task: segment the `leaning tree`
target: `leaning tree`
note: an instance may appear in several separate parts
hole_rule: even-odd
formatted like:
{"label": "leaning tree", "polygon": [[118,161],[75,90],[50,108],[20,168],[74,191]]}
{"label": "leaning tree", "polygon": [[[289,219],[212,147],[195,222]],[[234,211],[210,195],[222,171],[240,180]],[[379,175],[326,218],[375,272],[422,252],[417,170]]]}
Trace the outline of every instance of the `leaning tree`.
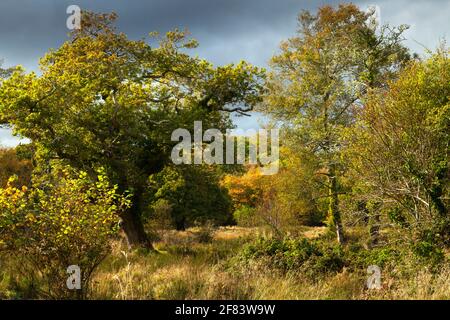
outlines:
{"label": "leaning tree", "polygon": [[38,165],[38,170],[47,170],[53,161],[58,161],[91,173],[95,179],[95,167],[103,167],[112,182],[118,185],[120,192],[129,194],[133,204],[122,216],[122,226],[130,246],[153,247],[145,232],[141,218],[143,197],[149,175],[159,172],[170,159],[172,130],[180,127],[191,128],[195,120],[204,121],[202,125],[222,129],[230,126],[229,113],[234,112],[244,113],[252,109],[258,100],[263,75],[262,71],[244,62],[217,68],[207,61],[188,55],[186,50],[196,47],[197,43],[187,37],[186,32],[175,30],[161,37],[154,33],[150,34],[153,40],[157,40],[158,45],[151,46],[152,41],[130,40],[125,34],[117,32],[113,25],[116,15],[85,12],[82,17],[82,28],[72,32],[69,40],[56,50],[52,50],[40,60],[42,75],[17,70],[9,79],[2,82],[0,92],[0,122],[11,126],[16,134],[30,139],[34,150],[34,160]]}

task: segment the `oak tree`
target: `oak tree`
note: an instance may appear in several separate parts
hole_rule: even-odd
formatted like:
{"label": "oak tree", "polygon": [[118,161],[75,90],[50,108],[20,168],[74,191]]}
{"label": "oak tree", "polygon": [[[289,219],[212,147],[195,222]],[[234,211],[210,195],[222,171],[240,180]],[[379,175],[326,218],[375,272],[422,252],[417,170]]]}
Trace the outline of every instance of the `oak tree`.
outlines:
{"label": "oak tree", "polygon": [[263,71],[244,62],[215,68],[210,62],[188,55],[186,51],[197,46],[197,42],[188,38],[186,32],[177,30],[169,32],[163,38],[154,33],[149,34],[160,44],[153,46],[146,40],[132,40],[114,28],[115,14],[99,14],[84,12],[82,16],[82,28],[73,30],[69,39],[61,47],[46,54],[40,61],[42,75],[26,73],[21,69],[13,73],[9,79],[3,81],[0,92],[0,122],[13,126],[14,133],[30,139],[36,150],[34,157],[40,164],[40,170],[48,170],[50,161],[59,161],[90,173],[95,179],[95,168],[103,167],[112,183],[118,185],[120,193],[132,193],[132,206],[122,214],[122,226],[130,246],[152,246],[145,232],[141,219],[141,204],[148,176],[159,172],[170,159],[170,152],[174,143],[170,140],[172,131],[179,127],[190,128],[195,120],[203,121],[203,126],[221,129],[230,127],[229,112],[244,113],[251,110],[258,101]]}

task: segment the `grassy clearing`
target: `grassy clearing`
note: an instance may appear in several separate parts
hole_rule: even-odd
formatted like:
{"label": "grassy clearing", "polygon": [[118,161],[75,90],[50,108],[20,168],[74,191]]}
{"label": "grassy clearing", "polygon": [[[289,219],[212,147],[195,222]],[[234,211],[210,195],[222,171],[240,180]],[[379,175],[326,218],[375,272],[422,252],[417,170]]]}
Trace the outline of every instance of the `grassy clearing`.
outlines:
{"label": "grassy clearing", "polygon": [[[264,232],[235,227],[219,229],[215,234],[212,243],[198,243],[194,234],[199,231],[194,229],[183,232],[173,232],[155,245],[159,253],[127,253],[119,242],[115,243],[114,253],[102,265],[93,282],[91,297],[95,299],[278,299],[440,299],[450,299],[450,268],[446,265],[434,272],[425,267],[409,266],[402,265],[382,273],[382,287],[379,291],[366,289],[367,274],[365,269],[352,269],[345,267],[338,272],[327,274],[312,278],[294,270],[286,272],[281,271],[263,259],[236,263],[236,257],[242,251],[242,247]],[[310,238],[316,238],[324,233],[321,229],[304,228],[303,233]]]}
{"label": "grassy clearing", "polygon": [[[389,250],[383,249],[369,251],[355,250],[357,243],[347,243],[343,249],[336,250],[335,243],[323,228],[302,228],[301,232],[306,240],[293,240],[287,244],[298,247],[294,250],[273,246],[281,242],[261,240],[268,236],[267,230],[235,227],[219,228],[214,234],[211,241],[206,243],[199,240],[200,229],[191,229],[183,232],[169,231],[155,245],[157,252],[127,251],[124,242],[117,240],[113,242],[112,254],[104,260],[95,274],[90,286],[89,299],[259,299],[263,300],[306,299],[450,299],[450,269],[448,259],[437,268],[421,263],[405,263],[405,261],[412,261],[411,257],[404,257],[391,254]],[[19,257],[3,256],[0,262],[0,298],[15,299],[20,298],[37,299],[41,298],[36,290],[41,285],[38,278],[31,280],[21,273],[24,260]],[[311,256],[299,267],[294,264],[286,270],[279,267],[281,262],[291,261],[291,255],[298,260],[303,251],[303,243],[314,243],[315,250],[328,250],[321,256]],[[365,265],[373,261],[382,264],[382,288],[378,290],[367,290],[366,283],[368,276]],[[255,258],[243,259],[250,249],[276,252],[272,255],[264,256],[264,252]],[[331,271],[342,256],[345,261],[336,271]],[[280,255],[281,250],[287,250],[284,255]],[[356,235],[359,230],[352,230]]]}

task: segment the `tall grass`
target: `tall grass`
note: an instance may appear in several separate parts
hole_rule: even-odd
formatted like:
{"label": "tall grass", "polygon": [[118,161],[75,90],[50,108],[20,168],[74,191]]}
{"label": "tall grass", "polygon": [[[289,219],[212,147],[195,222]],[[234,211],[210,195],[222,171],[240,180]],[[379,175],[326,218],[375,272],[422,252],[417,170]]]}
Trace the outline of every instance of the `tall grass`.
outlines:
{"label": "tall grass", "polygon": [[[91,283],[89,299],[222,299],[226,300],[245,299],[277,300],[294,299],[450,299],[450,267],[448,261],[436,270],[419,264],[398,262],[397,267],[382,269],[382,289],[369,291],[366,287],[367,274],[365,269],[344,268],[338,272],[329,273],[313,278],[295,270],[287,272],[279,270],[263,259],[236,263],[235,257],[242,251],[242,247],[254,240],[247,230],[236,228],[229,228],[215,233],[214,239],[209,243],[200,242],[194,232],[172,233],[156,244],[157,253],[127,252],[125,244],[119,241],[114,242],[112,254],[100,266]],[[0,260],[0,298],[6,299],[25,298],[39,298],[32,289],[40,283],[24,283],[17,271],[17,266],[21,260],[17,257]]]}
{"label": "tall grass", "polygon": [[438,271],[412,264],[398,266],[402,270],[388,269],[382,273],[382,289],[368,290],[366,284],[368,276],[365,269],[349,271],[346,267],[339,273],[332,273],[315,279],[296,272],[282,272],[261,260],[230,267],[234,257],[245,243],[251,241],[246,232],[236,229],[237,237],[230,236],[230,230],[217,235],[215,240],[208,244],[195,242],[195,237],[189,238],[185,232],[182,236],[175,234],[156,245],[160,252],[144,255],[138,253],[126,254],[117,249],[111,258],[104,263],[93,284],[93,298],[102,299],[257,299],[265,300],[308,299],[450,299],[450,267],[446,264]]}

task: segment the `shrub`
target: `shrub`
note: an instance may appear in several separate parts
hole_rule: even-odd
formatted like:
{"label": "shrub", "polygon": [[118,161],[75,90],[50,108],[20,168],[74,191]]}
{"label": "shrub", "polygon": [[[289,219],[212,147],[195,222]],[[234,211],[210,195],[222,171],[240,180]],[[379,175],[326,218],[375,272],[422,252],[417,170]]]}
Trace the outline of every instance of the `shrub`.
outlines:
{"label": "shrub", "polygon": [[256,209],[247,205],[244,205],[239,207],[234,211],[233,216],[234,219],[239,226],[243,226],[248,227],[253,226],[257,224]]}
{"label": "shrub", "polygon": [[433,265],[437,265],[444,261],[445,257],[444,251],[434,243],[430,241],[420,241],[413,245],[413,251],[416,256],[421,260],[425,261]]}
{"label": "shrub", "polygon": [[[43,283],[39,287],[39,296],[50,298],[84,298],[87,294],[92,273],[109,252],[109,238],[118,231],[119,221],[118,213],[130,204],[125,197],[117,196],[116,187],[111,187],[101,171],[95,183],[83,172],[73,179],[68,171],[61,171],[45,187],[28,189],[24,187],[20,189],[12,186],[12,180],[5,189],[0,189],[0,244],[3,249],[21,256],[26,262],[22,266],[27,269],[23,276],[33,279],[40,279]],[[66,269],[72,265],[78,265],[81,270],[82,290],[68,291],[66,283],[68,276]]]}
{"label": "shrub", "polygon": [[337,273],[341,271],[347,263],[346,255],[343,248],[337,244],[332,246],[323,246],[318,250],[317,254],[312,255],[306,263],[303,268],[307,275],[314,277],[318,275],[326,274],[331,273]]}
{"label": "shrub", "polygon": [[270,266],[283,272],[298,272],[313,279],[319,278],[323,275],[339,273],[345,268],[355,271],[365,271],[369,265],[376,265],[381,268],[396,265],[401,258],[401,252],[397,249],[389,247],[383,248],[376,248],[368,250],[360,246],[342,246],[333,242],[329,242],[325,239],[309,240],[305,238],[301,239],[293,239],[289,238],[279,239],[274,239],[258,238],[252,243],[245,245],[242,250],[236,258],[237,261],[247,263],[251,261],[257,261],[266,263]]}
{"label": "shrub", "polygon": [[219,179],[220,175],[216,168],[199,166],[175,166],[171,165],[166,167],[160,172],[150,176],[148,182],[148,190],[151,211],[155,214],[155,209],[161,210],[161,204],[170,205],[170,213],[172,222],[178,231],[183,231],[187,228],[192,227],[197,221],[213,221],[217,224],[227,224],[232,220],[231,211],[231,204],[225,189],[219,185]]}
{"label": "shrub", "polygon": [[341,270],[345,264],[344,254],[338,246],[334,247],[326,247],[319,243],[305,239],[292,239],[288,238],[282,239],[269,239],[259,238],[254,243],[246,245],[241,253],[241,259],[248,260],[263,258],[267,259],[272,266],[283,271],[290,271],[299,270],[308,271],[308,274],[312,275],[311,270],[314,274],[318,273],[337,272]]}
{"label": "shrub", "polygon": [[159,199],[149,206],[152,213],[147,221],[146,228],[152,233],[154,237],[159,238],[161,237],[156,233],[163,231],[171,229],[174,227],[172,219],[172,205],[167,200],[163,199]]}

